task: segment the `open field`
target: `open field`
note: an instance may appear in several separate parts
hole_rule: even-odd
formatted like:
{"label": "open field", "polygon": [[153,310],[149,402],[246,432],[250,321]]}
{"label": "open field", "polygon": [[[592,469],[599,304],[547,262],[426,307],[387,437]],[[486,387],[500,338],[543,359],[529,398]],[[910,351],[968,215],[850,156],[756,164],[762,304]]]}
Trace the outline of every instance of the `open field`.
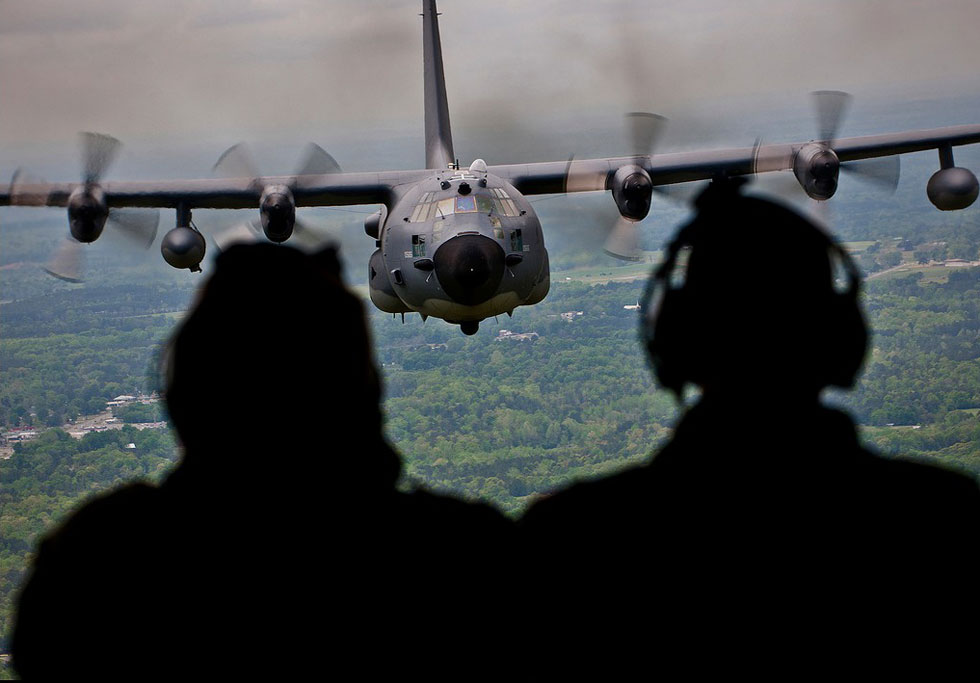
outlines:
{"label": "open field", "polygon": [[604,284],[610,282],[628,282],[647,278],[656,264],[661,260],[662,252],[657,251],[653,252],[645,252],[646,260],[641,263],[626,263],[622,265],[602,266],[593,266],[551,272],[552,282],[573,281],[589,284]]}

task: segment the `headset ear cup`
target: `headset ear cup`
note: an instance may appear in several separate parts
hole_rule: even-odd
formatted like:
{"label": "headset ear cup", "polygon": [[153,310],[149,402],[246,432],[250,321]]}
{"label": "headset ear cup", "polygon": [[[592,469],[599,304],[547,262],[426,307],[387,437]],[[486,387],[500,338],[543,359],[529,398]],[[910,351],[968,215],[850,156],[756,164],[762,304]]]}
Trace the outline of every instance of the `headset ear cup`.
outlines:
{"label": "headset ear cup", "polygon": [[[658,384],[681,396],[686,384],[736,387],[743,386],[749,391],[770,385],[792,391],[794,382],[802,389],[853,386],[867,352],[869,334],[860,306],[861,272],[847,253],[831,237],[803,217],[782,206],[755,198],[729,198],[722,211],[707,204],[693,221],[681,228],[667,249],[667,257],[648,285],[641,331]],[[766,271],[757,276],[743,265],[752,257],[763,256],[761,245],[771,240],[786,240],[794,257],[792,264],[766,262]]]}
{"label": "headset ear cup", "polygon": [[664,387],[679,395],[683,392],[684,386],[691,381],[691,362],[689,337],[690,327],[688,297],[684,289],[672,289],[664,285],[665,289],[658,313],[654,321],[651,338],[648,344],[648,350],[657,380]]}
{"label": "headset ear cup", "polygon": [[835,261],[846,271],[847,281],[847,290],[836,292],[829,308],[825,329],[834,337],[827,340],[826,346],[834,351],[829,356],[823,386],[831,386],[849,388],[853,386],[861,370],[867,353],[869,342],[869,333],[866,320],[860,306],[859,299],[862,278],[859,268],[847,252],[839,245],[830,241],[830,260]]}
{"label": "headset ear cup", "polygon": [[826,375],[822,385],[849,388],[853,386],[862,367],[867,351],[869,339],[867,326],[857,301],[856,292],[846,292],[835,295],[828,322],[828,329],[834,331],[834,339],[827,339],[828,347],[834,351],[827,354]]}

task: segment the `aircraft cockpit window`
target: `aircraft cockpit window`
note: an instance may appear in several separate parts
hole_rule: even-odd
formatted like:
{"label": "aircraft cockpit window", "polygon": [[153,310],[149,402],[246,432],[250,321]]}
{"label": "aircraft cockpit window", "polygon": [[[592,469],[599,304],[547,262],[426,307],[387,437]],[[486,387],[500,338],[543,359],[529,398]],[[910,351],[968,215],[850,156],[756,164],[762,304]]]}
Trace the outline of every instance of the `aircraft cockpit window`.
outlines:
{"label": "aircraft cockpit window", "polygon": [[469,213],[478,212],[490,215],[492,220],[495,216],[517,217],[521,212],[503,189],[491,189],[492,196],[459,196],[438,200],[434,199],[435,193],[430,192],[422,195],[418,203],[414,208],[409,220],[411,223],[426,222],[451,215],[455,213]]}
{"label": "aircraft cockpit window", "polygon": [[469,213],[478,211],[475,197],[471,196],[461,196],[455,198],[455,211],[458,213]]}
{"label": "aircraft cockpit window", "polygon": [[426,214],[430,204],[424,203],[420,203],[416,205],[410,218],[410,222],[416,223],[425,220],[422,216],[425,212]]}
{"label": "aircraft cockpit window", "polygon": [[409,220],[414,223],[417,222],[423,222],[431,220],[432,206],[431,201],[434,193],[428,192],[422,195]]}
{"label": "aircraft cockpit window", "polygon": [[419,235],[417,234],[412,236],[412,254],[413,258],[424,258],[426,255],[426,246],[425,235]]}
{"label": "aircraft cockpit window", "polygon": [[455,198],[447,198],[439,201],[435,204],[436,208],[435,217],[443,217],[451,215],[455,212]]}
{"label": "aircraft cockpit window", "polygon": [[522,229],[518,229],[510,232],[510,251],[515,252],[522,252],[523,248]]}
{"label": "aircraft cockpit window", "polygon": [[493,206],[491,198],[486,196],[476,196],[476,202],[477,210],[481,213],[489,214],[493,210]]}
{"label": "aircraft cockpit window", "polygon": [[499,188],[495,188],[491,190],[493,197],[493,203],[495,211],[500,214],[506,216],[519,216],[520,212],[504,190]]}

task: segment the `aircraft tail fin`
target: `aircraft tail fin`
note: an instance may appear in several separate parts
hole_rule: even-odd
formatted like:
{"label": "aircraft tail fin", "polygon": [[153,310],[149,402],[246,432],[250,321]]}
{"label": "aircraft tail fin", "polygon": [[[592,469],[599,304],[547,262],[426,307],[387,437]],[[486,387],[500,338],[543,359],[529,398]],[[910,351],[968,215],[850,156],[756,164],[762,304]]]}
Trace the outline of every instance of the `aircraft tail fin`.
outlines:
{"label": "aircraft tail fin", "polygon": [[451,132],[438,20],[438,13],[435,0],[423,0],[423,50],[426,169],[444,169],[455,161]]}

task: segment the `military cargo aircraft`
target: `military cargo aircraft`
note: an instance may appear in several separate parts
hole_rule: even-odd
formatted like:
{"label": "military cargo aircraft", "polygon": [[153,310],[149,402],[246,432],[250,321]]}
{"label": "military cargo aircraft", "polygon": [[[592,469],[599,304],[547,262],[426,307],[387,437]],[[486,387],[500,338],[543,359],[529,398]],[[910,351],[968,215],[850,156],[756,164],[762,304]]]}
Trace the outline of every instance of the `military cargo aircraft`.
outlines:
{"label": "military cargo aircraft", "polygon": [[0,193],[0,205],[66,206],[71,237],[47,270],[64,279],[77,279],[69,264],[82,244],[97,241],[107,223],[152,245],[161,208],[175,210],[175,226],[162,238],[162,257],[174,268],[199,271],[207,241],[191,220],[193,209],[258,209],[261,232],[271,242],[284,243],[295,234],[297,206],[381,205],[366,221],[363,229],[377,244],[369,263],[369,293],[374,306],[393,314],[415,312],[459,325],[464,334],[474,334],[484,319],[541,301],[549,291],[549,261],[541,224],[527,196],[542,194],[609,191],[621,215],[606,244],[606,252],[628,261],[640,258],[634,225],[648,215],[653,192],[679,183],[769,172],[791,172],[804,192],[815,201],[826,201],[835,194],[841,169],[864,173],[895,186],[898,176],[898,154],[938,149],[939,169],[927,183],[930,201],[942,211],[969,207],[979,194],[976,175],[954,164],[952,147],[980,142],[980,124],[844,138],[835,135],[848,96],[840,92],[815,93],[820,127],[818,140],[654,155],[651,144],[665,120],[643,111],[630,114],[636,151],[634,156],[488,166],[481,158],[461,166],[453,149],[436,0],[422,0],[423,39],[425,167],[417,170],[344,173],[327,152],[313,145],[299,172],[291,176],[261,176],[236,161],[242,151],[232,147],[215,167],[221,170],[240,169],[230,177],[165,181],[102,182],[102,176],[119,146],[115,138],[85,133],[85,172],[81,183],[41,183],[16,174],[8,190]]}

